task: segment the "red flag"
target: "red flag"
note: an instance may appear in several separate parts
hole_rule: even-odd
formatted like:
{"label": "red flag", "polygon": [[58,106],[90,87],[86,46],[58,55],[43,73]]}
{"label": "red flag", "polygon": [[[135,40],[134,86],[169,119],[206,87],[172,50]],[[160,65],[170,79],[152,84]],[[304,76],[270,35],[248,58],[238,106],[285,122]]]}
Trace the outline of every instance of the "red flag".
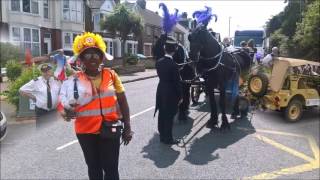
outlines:
{"label": "red flag", "polygon": [[25,52],[25,62],[27,65],[31,65],[32,64],[31,59],[32,59],[32,55],[30,50],[28,47]]}

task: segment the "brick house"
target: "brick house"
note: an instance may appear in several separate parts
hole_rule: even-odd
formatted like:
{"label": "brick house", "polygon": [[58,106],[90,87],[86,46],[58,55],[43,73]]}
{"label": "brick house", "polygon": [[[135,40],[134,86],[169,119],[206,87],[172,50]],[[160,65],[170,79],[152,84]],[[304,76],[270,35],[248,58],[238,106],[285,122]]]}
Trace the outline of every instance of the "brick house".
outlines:
{"label": "brick house", "polygon": [[76,35],[84,31],[84,5],[87,0],[59,0],[55,1],[47,0],[2,0],[0,3],[1,12],[0,19],[0,42],[9,42],[20,47],[23,53],[27,48],[31,50],[33,56],[39,56],[60,48],[68,50],[72,50],[72,43]]}

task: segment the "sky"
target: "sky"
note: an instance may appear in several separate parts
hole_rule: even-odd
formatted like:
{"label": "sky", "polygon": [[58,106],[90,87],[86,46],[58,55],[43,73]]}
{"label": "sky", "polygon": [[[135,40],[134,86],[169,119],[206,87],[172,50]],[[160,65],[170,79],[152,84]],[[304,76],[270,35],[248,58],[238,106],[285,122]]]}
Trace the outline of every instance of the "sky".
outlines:
{"label": "sky", "polygon": [[212,8],[212,12],[218,16],[217,23],[212,20],[208,27],[213,29],[215,31],[221,33],[221,38],[229,36],[229,16],[230,18],[230,35],[232,38],[235,30],[256,29],[262,29],[265,24],[272,16],[276,15],[284,9],[287,4],[282,0],[269,0],[265,1],[257,0],[239,0],[235,1],[227,0],[161,0],[163,1],[155,0],[147,0],[147,6],[146,8],[153,11],[157,11],[162,15],[162,10],[158,6],[160,2],[165,3],[169,9],[172,14],[176,8],[181,12],[187,12],[190,19],[194,11],[204,9],[204,6],[208,6]]}

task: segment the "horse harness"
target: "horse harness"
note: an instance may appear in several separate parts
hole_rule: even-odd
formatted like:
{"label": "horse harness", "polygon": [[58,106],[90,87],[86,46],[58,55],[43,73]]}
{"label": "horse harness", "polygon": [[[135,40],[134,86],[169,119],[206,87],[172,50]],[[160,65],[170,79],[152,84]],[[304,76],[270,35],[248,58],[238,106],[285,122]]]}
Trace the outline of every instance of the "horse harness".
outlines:
{"label": "horse harness", "polygon": [[218,63],[212,68],[208,69],[203,73],[209,73],[207,72],[215,70],[220,66],[226,67],[225,68],[230,70],[234,72],[232,73],[236,73],[237,66],[236,68],[236,66],[234,67],[230,67],[221,62],[222,58],[224,53],[228,53],[232,58],[235,64],[237,64],[241,70],[240,65],[235,56],[233,55],[239,51],[231,52],[230,53],[224,50],[227,49],[220,44],[221,50],[218,54],[212,57],[204,58],[206,57],[200,57],[201,59],[208,60],[214,60],[218,58]]}

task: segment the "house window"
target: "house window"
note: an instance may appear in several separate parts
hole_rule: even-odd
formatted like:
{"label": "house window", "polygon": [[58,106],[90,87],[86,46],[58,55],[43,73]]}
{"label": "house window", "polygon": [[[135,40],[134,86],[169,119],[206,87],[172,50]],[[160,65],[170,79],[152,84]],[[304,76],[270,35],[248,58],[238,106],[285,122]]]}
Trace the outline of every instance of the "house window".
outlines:
{"label": "house window", "polygon": [[127,46],[127,52],[128,54],[132,54],[133,46],[133,44],[132,43],[128,43]]}
{"label": "house window", "polygon": [[43,0],[43,6],[44,10],[43,8],[44,12],[43,10],[44,16],[44,18],[48,19],[49,17],[49,4],[48,0]]}
{"label": "house window", "polygon": [[100,32],[101,31],[100,26],[100,22],[101,16],[100,18],[100,13],[98,13],[94,15],[94,31],[96,32]]}
{"label": "house window", "polygon": [[27,48],[31,50],[33,56],[39,56],[40,54],[40,48],[39,43],[40,45],[39,38],[39,30],[37,29],[23,28],[23,36],[24,50],[28,49]]}
{"label": "house window", "polygon": [[76,22],[83,22],[82,13],[82,2],[77,0],[63,0],[63,19],[66,20]]}
{"label": "house window", "polygon": [[146,32],[148,36],[151,36],[151,27],[147,26],[146,28]]}
{"label": "house window", "polygon": [[39,4],[38,0],[22,0],[22,2],[23,12],[35,14],[39,14]]}
{"label": "house window", "polygon": [[64,46],[67,47],[71,47],[71,33],[65,33],[64,40]]}
{"label": "house window", "polygon": [[30,49],[32,53],[33,56],[39,56],[40,54],[40,38],[39,29],[26,28],[16,27],[12,27],[11,30],[12,37],[12,41],[15,42],[22,47],[23,52],[25,52],[26,49]]}
{"label": "house window", "polygon": [[11,0],[11,10],[14,11],[20,11],[20,0]]}
{"label": "house window", "polygon": [[18,27],[12,27],[12,33],[13,41],[20,41],[21,40],[20,37],[21,37],[20,32],[20,28]]}
{"label": "house window", "polygon": [[108,41],[107,45],[108,49],[108,51],[107,52],[111,55],[115,54],[113,52],[113,42],[112,41]]}
{"label": "house window", "polygon": [[73,42],[76,37],[79,33],[65,32],[63,37],[64,41],[64,48],[69,49],[73,48],[72,47]]}
{"label": "house window", "polygon": [[144,55],[147,56],[151,56],[152,45],[150,44],[145,43],[144,46]]}

